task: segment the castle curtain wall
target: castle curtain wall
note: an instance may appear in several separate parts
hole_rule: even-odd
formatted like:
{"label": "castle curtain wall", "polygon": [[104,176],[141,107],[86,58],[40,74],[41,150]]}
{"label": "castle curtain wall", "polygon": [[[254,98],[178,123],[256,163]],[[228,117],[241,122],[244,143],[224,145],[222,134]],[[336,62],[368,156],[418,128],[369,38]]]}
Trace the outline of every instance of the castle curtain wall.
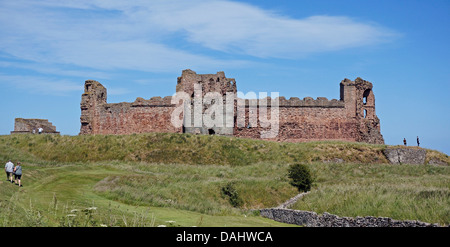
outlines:
{"label": "castle curtain wall", "polygon": [[[288,105],[282,101],[280,102],[279,113],[279,127],[278,136],[271,139],[282,141],[293,141],[291,142],[303,141],[322,140],[326,139],[333,140],[339,140],[356,141],[356,129],[357,123],[354,118],[346,118],[346,109],[343,102],[335,101],[305,99],[310,102],[308,106],[300,103]],[[271,129],[270,127],[262,128],[259,123],[255,126],[250,125],[250,111],[256,111],[246,106],[245,111],[246,118],[245,127],[236,127],[234,135],[239,137],[256,138],[260,138],[262,131]],[[270,107],[267,114],[270,118]]]}
{"label": "castle curtain wall", "polygon": [[148,100],[139,97],[132,103],[122,102],[124,103],[107,103],[107,91],[99,82],[92,80],[85,81],[85,91],[82,95],[81,106],[81,118],[80,116],[81,125],[80,134],[125,134],[155,132],[164,132],[173,133],[182,132],[182,128],[176,128],[171,123],[171,115],[176,106],[172,104],[170,96],[164,98],[158,97],[154,97]]}
{"label": "castle curtain wall", "polygon": [[[375,113],[375,97],[372,90],[373,84],[358,77],[355,81],[344,79],[340,84],[340,100],[321,98],[314,99],[307,97],[301,100],[295,96],[287,100],[283,97],[278,97],[278,104],[279,120],[277,125],[265,126],[260,117],[260,106],[267,106],[267,119],[272,119],[271,112],[272,100],[267,97],[267,105],[257,101],[250,104],[248,99],[243,106],[237,107],[239,99],[235,100],[234,127],[211,128],[207,126],[174,127],[171,120],[173,111],[177,108],[171,101],[171,96],[163,98],[159,97],[154,97],[148,100],[138,97],[134,103],[122,103],[108,104],[106,100],[106,89],[97,81],[89,80],[85,82],[85,91],[82,95],[81,108],[81,127],[80,134],[125,134],[153,132],[218,134],[231,136],[282,141],[341,140],[383,144],[384,140],[380,132],[380,121]],[[200,75],[190,70],[184,70],[178,80],[175,92],[183,92],[193,99],[195,95],[204,96],[209,93],[217,93],[225,98],[228,93],[237,94],[236,80],[226,77],[222,71],[215,74],[204,74]],[[275,131],[277,135],[273,137],[263,137],[262,132]],[[244,123],[240,123],[242,116],[241,109],[245,117]],[[256,113],[256,122],[251,119]],[[205,106],[201,106],[202,111],[205,111]],[[222,119],[229,119],[224,115]],[[183,119],[185,123],[190,121]]]}
{"label": "castle curtain wall", "polygon": [[142,133],[155,132],[176,133],[181,132],[181,128],[175,128],[171,123],[171,115],[175,107],[173,106],[143,106],[135,107],[123,103],[121,104],[110,104],[100,107],[99,111],[97,124],[95,133],[100,134],[121,134]]}

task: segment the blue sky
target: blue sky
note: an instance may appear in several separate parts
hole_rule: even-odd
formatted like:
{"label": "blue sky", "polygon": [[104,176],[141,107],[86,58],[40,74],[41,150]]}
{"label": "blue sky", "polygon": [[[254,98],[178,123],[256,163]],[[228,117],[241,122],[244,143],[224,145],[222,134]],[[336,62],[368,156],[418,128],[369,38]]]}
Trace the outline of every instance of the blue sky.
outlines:
{"label": "blue sky", "polygon": [[0,86],[2,106],[0,110],[0,134],[7,134],[14,129],[14,117],[49,119],[63,135],[78,135],[80,128],[80,104],[84,81],[90,78],[99,81],[108,88],[108,102],[132,102],[138,97],[168,96],[175,92],[176,80],[183,69],[191,69],[199,73],[213,73],[224,70],[227,77],[236,79],[239,92],[277,92],[284,97],[325,97],[339,100],[339,82],[345,78],[353,79],[360,77],[373,83],[376,102],[376,112],[381,121],[381,131],[387,144],[401,144],[404,136],[412,146],[417,135],[421,138],[422,146],[450,154],[449,103],[447,96],[450,92],[450,0],[419,1],[415,0],[319,1],[257,0],[251,1],[158,0],[150,1],[96,1],[16,0],[12,1],[0,1]]}

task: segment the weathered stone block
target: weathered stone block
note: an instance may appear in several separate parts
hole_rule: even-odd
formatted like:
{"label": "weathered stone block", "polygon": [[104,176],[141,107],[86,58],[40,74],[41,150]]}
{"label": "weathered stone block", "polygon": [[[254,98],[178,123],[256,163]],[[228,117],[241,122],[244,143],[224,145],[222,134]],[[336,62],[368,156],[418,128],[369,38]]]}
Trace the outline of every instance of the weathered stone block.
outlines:
{"label": "weathered stone block", "polygon": [[389,161],[393,164],[424,164],[425,162],[426,154],[426,150],[424,149],[408,148],[386,148],[383,152]]}

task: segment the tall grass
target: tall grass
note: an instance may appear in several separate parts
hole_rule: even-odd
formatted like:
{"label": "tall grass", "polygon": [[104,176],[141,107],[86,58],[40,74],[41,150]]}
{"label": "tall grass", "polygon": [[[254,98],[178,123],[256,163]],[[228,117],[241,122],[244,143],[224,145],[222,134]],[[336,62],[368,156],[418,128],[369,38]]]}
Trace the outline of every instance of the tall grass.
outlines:
{"label": "tall grass", "polygon": [[[188,165],[168,164],[128,163],[127,165],[117,164],[122,170],[129,171],[129,175],[109,176],[96,184],[94,190],[111,200],[117,200],[132,205],[166,207],[170,207],[215,215],[241,214],[241,210],[247,210],[268,207],[274,207],[296,194],[295,189],[288,185],[285,175],[286,166],[276,164],[263,163],[240,167]],[[237,191],[242,204],[237,208],[220,192],[228,183],[232,183]]]}
{"label": "tall grass", "polygon": [[450,224],[450,168],[430,165],[400,165],[394,166],[390,165],[334,164],[309,164],[311,168],[317,177],[317,187],[295,204],[292,208],[311,211],[319,213],[327,212],[341,216],[355,217],[360,216],[366,216],[389,217],[400,220],[415,220],[446,225]]}
{"label": "tall grass", "polygon": [[[258,140],[219,136],[160,133],[150,133],[146,134],[120,135],[96,135],[74,136],[42,135],[22,135],[0,136],[0,149],[4,149],[0,154],[0,159],[6,159],[20,155],[22,159],[29,160],[40,159],[55,162],[91,162],[116,160],[155,163],[168,163],[206,165],[226,165],[239,166],[248,165],[260,162],[278,162],[283,163],[306,162],[332,162],[336,160],[355,163],[389,163],[381,151],[387,146],[347,142],[332,141],[299,143],[281,143]],[[450,158],[444,154],[429,150],[430,156],[445,163],[450,164]]]}
{"label": "tall grass", "polygon": [[58,201],[55,194],[47,207],[40,207],[32,202],[34,201],[31,199],[25,204],[19,202],[18,193],[7,200],[0,200],[0,227],[47,227],[51,226],[62,227],[111,227],[115,226],[126,227],[142,227],[155,226],[155,219],[151,213],[147,211],[140,211],[126,212],[111,208],[111,204],[108,208],[103,208],[100,210],[94,206],[89,207],[78,205],[74,203],[62,203]]}
{"label": "tall grass", "polygon": [[[225,137],[178,134],[150,133],[152,134],[79,136],[32,135],[0,136],[0,160],[5,162],[9,159],[22,161],[24,169],[24,189],[19,191],[13,185],[0,182],[0,225],[13,226],[146,226],[155,225],[159,220],[152,217],[150,212],[126,211],[93,203],[93,198],[138,208],[155,207],[189,211],[209,216],[232,216],[248,214],[251,209],[274,207],[297,194],[296,189],[288,184],[287,171],[289,164],[301,162],[308,164],[315,177],[316,183],[309,194],[296,204],[295,208],[321,213],[325,211],[342,216],[382,216],[397,219],[415,219],[427,222],[449,224],[449,207],[450,167],[426,165],[388,165],[382,151],[387,146],[335,141],[302,143],[282,143]],[[436,159],[449,164],[449,156],[438,152],[427,150],[427,160]],[[239,203],[233,204],[221,190],[231,183]],[[13,219],[16,213],[27,216],[20,219]]]}

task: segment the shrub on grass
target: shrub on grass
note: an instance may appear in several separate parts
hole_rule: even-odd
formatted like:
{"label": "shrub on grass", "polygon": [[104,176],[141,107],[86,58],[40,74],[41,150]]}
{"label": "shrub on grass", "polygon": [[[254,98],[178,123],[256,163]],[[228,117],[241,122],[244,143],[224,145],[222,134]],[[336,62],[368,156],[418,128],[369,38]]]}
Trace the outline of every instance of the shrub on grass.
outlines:
{"label": "shrub on grass", "polygon": [[306,192],[310,190],[313,182],[313,177],[309,169],[306,165],[297,163],[290,166],[288,170],[288,176],[290,180],[290,184],[298,189],[299,192]]}
{"label": "shrub on grass", "polygon": [[234,183],[230,182],[223,187],[221,189],[222,194],[224,197],[228,197],[228,199],[230,203],[233,207],[237,207],[241,206],[243,202],[239,195],[237,191],[234,187]]}

